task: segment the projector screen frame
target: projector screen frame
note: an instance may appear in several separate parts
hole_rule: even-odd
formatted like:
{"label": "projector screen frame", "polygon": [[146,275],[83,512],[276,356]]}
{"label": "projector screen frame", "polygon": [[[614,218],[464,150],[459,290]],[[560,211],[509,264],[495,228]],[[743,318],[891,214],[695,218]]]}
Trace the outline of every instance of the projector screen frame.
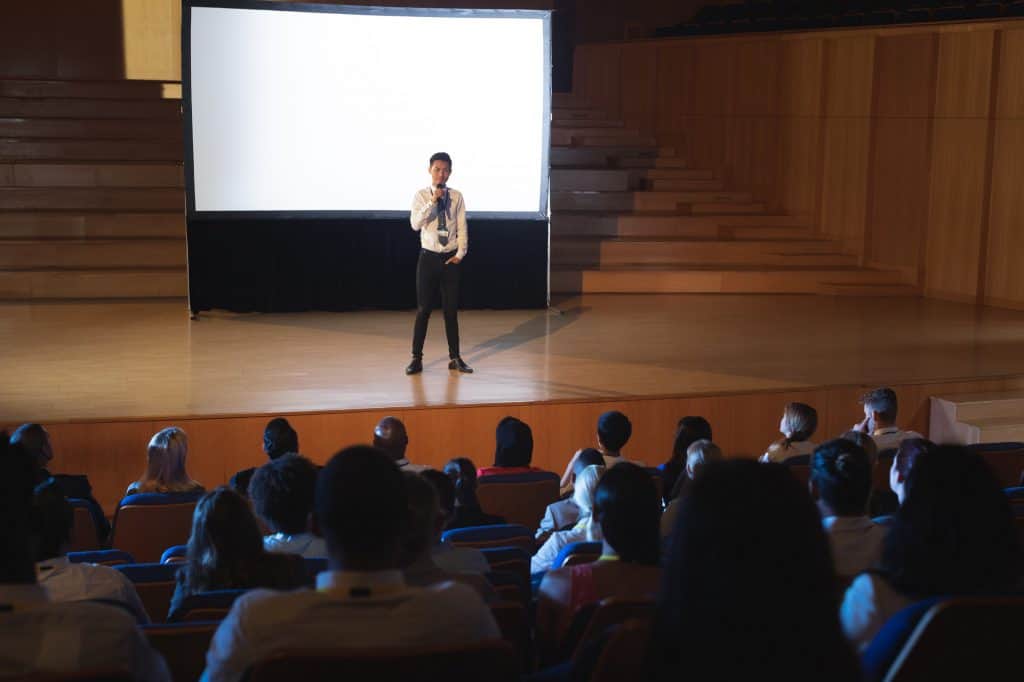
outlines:
{"label": "projector screen frame", "polygon": [[[391,219],[408,216],[409,211],[327,210],[247,211],[197,211],[195,203],[191,80],[191,14],[194,7],[263,10],[293,12],[393,16],[472,18],[488,17],[531,18],[542,20],[543,29],[543,56],[544,84],[542,113],[541,166],[540,188],[536,211],[472,211],[472,201],[466,217],[475,220],[501,219],[550,220],[550,147],[552,91],[551,12],[547,10],[495,9],[455,9],[364,6],[279,2],[260,0],[183,0],[181,47],[182,61],[182,95],[186,204],[186,217],[188,221],[264,219],[268,220],[311,219]],[[410,188],[410,196],[416,188]]]}

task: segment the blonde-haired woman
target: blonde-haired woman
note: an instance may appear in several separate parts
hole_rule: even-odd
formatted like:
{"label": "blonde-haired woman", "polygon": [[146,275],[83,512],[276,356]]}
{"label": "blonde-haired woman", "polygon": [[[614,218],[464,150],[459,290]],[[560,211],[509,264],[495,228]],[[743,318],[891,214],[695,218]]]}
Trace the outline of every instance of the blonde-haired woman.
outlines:
{"label": "blonde-haired woman", "polygon": [[809,439],[816,431],[818,419],[816,410],[812,407],[803,403],[791,402],[785,406],[779,429],[783,438],[771,444],[759,461],[766,462],[783,462],[789,458],[806,455],[812,456],[817,445]]}
{"label": "blonde-haired woman", "polygon": [[147,450],[147,467],[142,477],[129,485],[126,494],[147,493],[184,493],[203,492],[203,486],[188,476],[185,465],[188,448],[188,440],[184,431],[177,427],[168,427],[155,434],[150,441]]}
{"label": "blonde-haired woman", "polygon": [[577,542],[599,542],[603,539],[600,526],[593,518],[594,495],[598,482],[606,467],[596,465],[590,465],[584,469],[576,479],[573,492],[573,498],[580,511],[577,523],[571,528],[552,533],[531,559],[531,574],[548,570],[561,549],[567,545]]}

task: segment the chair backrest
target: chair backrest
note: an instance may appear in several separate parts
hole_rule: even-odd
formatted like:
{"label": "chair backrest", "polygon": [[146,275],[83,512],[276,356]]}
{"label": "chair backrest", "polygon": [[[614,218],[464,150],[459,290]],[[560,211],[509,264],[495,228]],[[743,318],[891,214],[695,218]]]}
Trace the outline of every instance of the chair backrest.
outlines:
{"label": "chair backrest", "polygon": [[67,498],[73,510],[73,523],[70,547],[70,551],[84,551],[97,550],[101,548],[98,531],[92,512],[92,505],[89,500],[78,498]]}
{"label": "chair backrest", "polygon": [[236,599],[248,591],[244,589],[225,589],[197,593],[188,596],[183,599],[180,605],[168,618],[169,622],[178,622],[212,620],[221,620],[227,615]]}
{"label": "chair backrest", "polygon": [[162,655],[168,666],[173,680],[198,680],[205,667],[205,657],[214,632],[219,625],[218,621],[146,625],[142,629],[152,647]]}
{"label": "chair backrest", "polygon": [[120,550],[94,550],[88,551],[68,552],[67,557],[71,563],[91,563],[112,566],[123,564],[135,564],[135,559],[130,553]]}
{"label": "chair backrest", "polygon": [[646,467],[646,471],[650,474],[655,485],[657,495],[657,499],[661,500],[664,496],[665,493],[664,488],[664,480],[662,470],[656,467]]}
{"label": "chair backrest", "polygon": [[893,682],[930,679],[999,679],[1020,666],[1020,646],[1024,632],[1024,597],[969,597],[943,600],[931,607],[921,620],[883,679]]}
{"label": "chair backrest", "polygon": [[596,604],[577,642],[573,643],[567,640],[566,645],[571,646],[574,658],[590,640],[602,635],[610,626],[621,624],[631,619],[649,622],[653,617],[656,603],[652,600],[643,600],[639,601],[614,598],[606,598]]}
{"label": "chair backrest", "polygon": [[518,682],[519,668],[517,655],[512,645],[502,639],[461,646],[413,649],[399,648],[323,653],[307,652],[281,653],[257,664],[251,668],[247,679],[251,682],[277,682],[283,679],[296,679],[305,682],[331,682],[342,679],[406,682],[411,679],[438,680],[487,680],[491,682]]}
{"label": "chair backrest", "polygon": [[525,605],[529,604],[531,595],[529,575],[525,577],[519,574],[505,571],[494,571],[486,573],[485,577],[498,596],[499,601],[513,601]]}
{"label": "chair backrest", "polygon": [[[190,535],[195,502],[181,502],[168,504],[147,503],[141,504],[124,504],[117,509],[111,535],[111,546],[129,552],[138,560],[144,562],[159,562],[165,549],[173,545],[186,543]],[[147,496],[133,495],[122,501],[126,501]]]}
{"label": "chair backrest", "polygon": [[169,564],[186,562],[187,549],[187,545],[183,544],[179,544],[167,548],[161,555],[160,562]]}
{"label": "chair backrest", "polygon": [[931,597],[907,606],[891,616],[883,625],[861,654],[862,669],[865,680],[882,680],[923,617],[943,597]]}
{"label": "chair backrest", "polygon": [[525,670],[530,670],[533,657],[531,631],[527,606],[517,599],[516,601],[501,601],[491,604],[490,609],[502,635],[502,639],[511,644],[517,653],[520,665]]}
{"label": "chair backrest", "polygon": [[603,548],[602,542],[578,542],[571,543],[561,548],[558,554],[552,563],[551,569],[594,562],[601,556]]}
{"label": "chair backrest", "polygon": [[637,680],[642,678],[642,668],[647,652],[647,647],[650,637],[650,622],[642,619],[630,619],[610,629],[605,642],[589,677],[589,682],[618,682],[622,680]]}
{"label": "chair backrest", "polygon": [[173,564],[151,563],[142,564],[125,564],[114,567],[131,580],[152,622],[161,623],[166,620],[175,588],[175,576],[179,567]]}
{"label": "chair backrest", "polygon": [[559,500],[559,475],[549,472],[532,472],[523,474],[491,475],[480,478],[478,483],[477,496],[481,507],[486,513],[501,516],[510,524],[519,524],[534,530],[538,527],[548,505]]}
{"label": "chair backrest", "polygon": [[1001,486],[1005,488],[1018,485],[1021,480],[1021,474],[1024,469],[1024,443],[1016,442],[1001,442],[997,443],[980,443],[967,446],[968,450],[982,456],[991,468]]}
{"label": "chair backrest", "polygon": [[486,548],[480,550],[488,562],[492,572],[505,572],[514,574],[523,580],[525,584],[529,584],[530,570],[530,554],[521,547],[509,546],[508,547]]}
{"label": "chair backrest", "polygon": [[516,524],[498,524],[487,526],[480,526],[452,529],[443,533],[442,540],[456,546],[486,549],[517,547],[532,555],[535,549],[533,531],[528,527]]}

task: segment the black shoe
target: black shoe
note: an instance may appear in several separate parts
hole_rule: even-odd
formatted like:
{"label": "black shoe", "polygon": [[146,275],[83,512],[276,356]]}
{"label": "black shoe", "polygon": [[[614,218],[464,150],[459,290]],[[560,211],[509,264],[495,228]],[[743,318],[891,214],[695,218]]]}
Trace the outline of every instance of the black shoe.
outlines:
{"label": "black shoe", "polygon": [[420,374],[423,370],[422,358],[414,357],[408,366],[406,367],[405,372],[408,375]]}
{"label": "black shoe", "polygon": [[473,373],[473,368],[466,364],[459,356],[450,360],[448,367],[449,370],[457,369],[460,373]]}

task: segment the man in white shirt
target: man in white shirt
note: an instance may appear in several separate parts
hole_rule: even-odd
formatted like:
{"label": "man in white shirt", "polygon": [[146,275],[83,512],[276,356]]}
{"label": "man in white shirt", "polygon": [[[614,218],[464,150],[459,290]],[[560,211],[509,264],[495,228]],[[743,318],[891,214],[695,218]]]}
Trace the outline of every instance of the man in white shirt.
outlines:
{"label": "man in white shirt", "polygon": [[924,438],[918,432],[901,430],[896,424],[898,405],[896,394],[891,388],[881,387],[866,394],[861,398],[864,414],[864,419],[852,428],[871,435],[879,452],[897,448],[903,440],[911,438]]}
{"label": "man in white shirt", "polygon": [[250,666],[276,653],[293,650],[329,653],[365,649],[453,646],[500,638],[500,633],[489,610],[474,590],[462,584],[444,583],[426,589],[407,586],[399,566],[402,531],[408,519],[407,496],[402,472],[381,451],[368,446],[352,446],[335,455],[318,476],[315,506],[317,520],[327,542],[330,569],[317,576],[317,589],[286,592],[255,590],[238,599],[212,639],[203,680],[239,680]]}
{"label": "man in white shirt", "polygon": [[386,416],[378,422],[374,429],[373,438],[373,445],[387,454],[395,461],[396,465],[404,471],[417,473],[430,469],[430,467],[411,463],[406,456],[409,439],[406,429],[402,421],[392,416]]}
{"label": "man in white shirt", "polygon": [[257,469],[250,482],[249,491],[255,513],[274,532],[264,537],[264,549],[269,552],[298,554],[306,558],[326,558],[327,553],[325,541],[312,531],[312,518],[317,471],[316,466],[306,458],[296,454],[285,454]]}
{"label": "man in white shirt", "polygon": [[413,230],[420,232],[421,249],[417,267],[417,314],[414,330],[412,350],[412,362],[406,367],[406,374],[411,375],[422,372],[422,354],[435,294],[440,288],[450,360],[448,368],[465,373],[474,371],[460,357],[458,320],[457,316],[460,264],[468,252],[468,234],[465,204],[461,193],[446,185],[452,169],[452,162],[448,153],[440,152],[431,156],[428,169],[432,182],[430,187],[417,192],[413,200],[410,221]]}

